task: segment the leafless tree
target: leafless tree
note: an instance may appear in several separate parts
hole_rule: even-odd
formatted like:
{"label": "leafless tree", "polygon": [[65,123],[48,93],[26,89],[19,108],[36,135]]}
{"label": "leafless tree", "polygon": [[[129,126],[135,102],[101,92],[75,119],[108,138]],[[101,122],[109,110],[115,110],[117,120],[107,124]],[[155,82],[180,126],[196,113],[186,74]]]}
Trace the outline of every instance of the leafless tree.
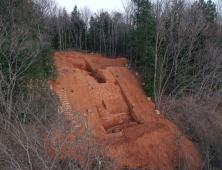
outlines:
{"label": "leafless tree", "polygon": [[130,51],[130,55],[129,59],[130,61],[130,65],[132,65],[133,57],[133,53],[132,55],[133,50],[133,46],[131,45],[132,37],[132,33],[133,21],[134,9],[135,7],[132,1],[130,0],[124,0],[126,1],[122,1],[122,5],[125,11],[126,23],[127,27],[126,32],[127,35],[129,35],[129,43],[128,41],[130,48],[129,46]]}
{"label": "leafless tree", "polygon": [[[9,122],[9,127],[5,127],[4,123],[0,123],[0,149],[1,169],[77,169],[102,168],[102,166],[111,167],[113,166],[112,161],[109,160],[109,155],[107,144],[95,140],[92,134],[92,129],[90,129],[87,116],[86,116],[72,112],[72,117],[67,118],[64,114],[59,114],[57,108],[59,108],[59,104],[56,99],[56,96],[51,94],[47,84],[45,84],[46,86],[45,90],[41,89],[39,92],[36,88],[30,87],[28,97],[20,99],[17,104],[17,111],[19,116],[13,116],[14,122]],[[40,101],[44,101],[43,107],[40,107],[39,103],[43,103]],[[23,113],[22,116],[18,113]],[[105,153],[106,159],[104,156]]]}
{"label": "leafless tree", "polygon": [[52,26],[50,22],[51,21],[51,17],[52,17],[57,13],[58,5],[54,0],[33,0],[34,4],[35,3],[38,8],[40,12],[40,16],[41,15],[39,18],[44,20],[44,24],[45,23],[47,28],[49,29],[50,26]]}
{"label": "leafless tree", "polygon": [[89,23],[90,17],[92,12],[91,11],[89,7],[85,6],[82,10],[81,8],[81,15],[83,19],[85,26],[85,48],[87,54],[87,34]]}
{"label": "leafless tree", "polygon": [[[196,64],[201,64],[191,62],[197,54],[196,46],[200,34],[206,34],[208,29],[208,24],[205,20],[201,11],[200,7],[195,3],[189,7],[182,3],[185,12],[180,14],[182,19],[178,20],[176,15],[169,15],[168,11],[170,4],[165,4],[161,1],[157,1],[156,7],[157,25],[156,46],[154,51],[155,53],[155,63],[154,86],[154,94],[156,106],[156,110],[160,108],[162,98],[168,86],[172,85],[176,85],[173,91],[171,91],[168,100],[172,95],[176,96],[181,93],[186,89],[191,86],[192,83],[198,79],[203,70],[200,67],[198,71],[196,68],[196,73],[190,77],[188,76],[179,83],[178,81],[182,76],[186,72],[188,72],[196,67],[198,68]],[[166,45],[165,51],[160,53],[162,43]],[[166,29],[166,24],[169,20],[165,19],[170,17],[170,27]],[[179,39],[174,40],[175,34],[175,29]],[[201,51],[199,51],[199,55],[202,55]],[[180,53],[185,50],[186,48],[186,52]],[[185,85],[181,88],[182,83]],[[190,63],[195,64],[190,66]],[[185,69],[178,69],[182,67]],[[195,54],[192,52],[195,51]]]}
{"label": "leafless tree", "polygon": [[[220,154],[221,156],[221,143],[219,139],[221,136],[221,126],[217,123],[221,118],[220,113],[221,115],[221,72],[222,60],[221,51],[216,38],[213,40],[201,38],[201,36],[209,37],[210,23],[206,21],[201,8],[197,2],[188,3],[184,1],[181,7],[183,7],[182,13],[178,14],[175,8],[175,1],[163,1],[159,0],[155,5],[155,9],[157,21],[157,27],[155,55],[155,63],[154,88],[156,109],[161,109],[161,113],[164,114],[177,125],[184,134],[188,135],[191,140],[196,143],[203,157],[205,165],[204,166],[208,169],[212,168],[212,165],[217,165],[217,167],[221,167]],[[219,19],[218,22],[216,37],[221,37],[220,24]],[[162,48],[161,44],[164,44],[165,48]],[[173,87],[171,91],[167,87]],[[182,18],[177,19],[178,15]],[[178,35],[175,39],[175,33]],[[169,12],[173,10],[173,14]],[[166,25],[168,26],[166,30]]]}
{"label": "leafless tree", "polygon": [[[37,19],[33,18],[32,23],[23,24],[19,24],[14,22],[15,16],[15,12],[12,6],[8,5],[7,9],[12,14],[9,16],[5,16],[0,18],[0,23],[1,27],[0,32],[0,36],[1,40],[0,47],[1,61],[4,62],[0,64],[0,100],[1,116],[10,123],[11,121],[11,117],[15,111],[14,104],[14,100],[16,95],[14,94],[16,85],[18,79],[33,63],[35,59],[41,50],[41,45],[45,43],[43,41],[45,36],[40,30],[38,26],[37,29],[38,34],[36,36],[36,41],[30,41],[30,39],[33,35],[32,33],[33,29],[29,24],[37,23],[39,24]],[[4,18],[7,18],[9,22],[5,22]],[[29,9],[26,5],[24,8]]]}

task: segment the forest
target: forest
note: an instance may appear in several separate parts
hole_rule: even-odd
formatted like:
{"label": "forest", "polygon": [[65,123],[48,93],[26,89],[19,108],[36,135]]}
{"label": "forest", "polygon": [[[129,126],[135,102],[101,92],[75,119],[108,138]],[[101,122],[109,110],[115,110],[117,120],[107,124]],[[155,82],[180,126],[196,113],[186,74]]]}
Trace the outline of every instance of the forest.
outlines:
{"label": "forest", "polygon": [[[89,163],[82,165],[72,158],[62,161],[57,157],[52,161],[45,146],[44,133],[51,137],[55,130],[65,134],[67,128],[63,119],[58,113],[59,102],[55,94],[51,93],[47,82],[56,80],[58,73],[53,56],[55,51],[69,51],[73,50],[84,53],[98,53],[107,58],[116,58],[123,57],[127,59],[129,67],[135,70],[142,76],[144,84],[143,88],[146,94],[153,99],[156,109],[168,119],[175,123],[180,130],[193,142],[200,152],[203,160],[202,169],[222,169],[222,29],[222,1],[202,0],[122,0],[124,11],[108,11],[101,9],[93,13],[87,5],[80,10],[76,4],[71,13],[57,5],[56,1],[52,0],[0,0],[0,169],[88,169]],[[114,166],[112,161],[100,160],[96,154],[91,159],[96,165],[104,161],[104,170]],[[59,151],[55,145],[55,154],[59,155]],[[86,156],[88,150],[85,147]]]}

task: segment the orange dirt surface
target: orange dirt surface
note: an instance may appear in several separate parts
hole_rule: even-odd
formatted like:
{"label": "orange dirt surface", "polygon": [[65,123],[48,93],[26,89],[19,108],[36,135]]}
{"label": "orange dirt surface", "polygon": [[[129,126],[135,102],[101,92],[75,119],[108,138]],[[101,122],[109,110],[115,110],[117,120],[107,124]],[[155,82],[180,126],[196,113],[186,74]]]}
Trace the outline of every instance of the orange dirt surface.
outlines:
{"label": "orange dirt surface", "polygon": [[76,52],[55,52],[56,64],[59,71],[59,76],[56,82],[52,84],[54,90],[61,99],[65,96],[65,101],[68,105],[62,105],[64,115],[68,118],[72,116],[69,112],[70,109],[75,112],[81,112],[89,118],[89,125],[93,130],[95,138],[102,141],[109,141],[109,147],[112,158],[116,159],[118,167],[140,168],[176,169],[178,165],[187,162],[186,169],[199,169],[201,164],[201,159],[199,153],[195,148],[193,143],[185,137],[182,136],[178,128],[169,120],[164,120],[164,116],[155,114],[155,104],[151,101],[147,100],[147,97],[141,88],[141,84],[131,70],[124,66],[128,63],[125,58],[113,59],[108,59],[98,54],[83,54]]}

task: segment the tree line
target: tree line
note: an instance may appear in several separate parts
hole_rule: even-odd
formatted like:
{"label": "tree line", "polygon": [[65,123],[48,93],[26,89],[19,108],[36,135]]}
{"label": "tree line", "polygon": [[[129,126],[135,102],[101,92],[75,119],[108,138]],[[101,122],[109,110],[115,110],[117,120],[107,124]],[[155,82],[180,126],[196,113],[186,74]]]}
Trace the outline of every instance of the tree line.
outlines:
{"label": "tree line", "polygon": [[70,15],[65,8],[61,9],[57,9],[53,16],[48,20],[47,28],[53,44],[54,48],[61,51],[74,48],[80,50],[85,50],[89,52],[98,52],[108,58],[125,57],[130,65],[135,64],[140,68],[139,70],[146,82],[145,90],[148,95],[155,98],[155,102],[158,109],[163,93],[174,89],[174,93],[179,93],[184,87],[185,81],[200,77],[196,75],[204,70],[198,70],[203,60],[199,57],[206,54],[206,50],[209,50],[208,46],[220,49],[221,43],[221,19],[220,6],[218,1],[218,6],[211,0],[206,1],[202,0],[195,1],[173,0],[158,0],[153,2],[146,0],[127,0],[123,2],[124,12],[114,11],[110,12],[100,9],[94,14],[87,6],[79,10],[76,5]]}

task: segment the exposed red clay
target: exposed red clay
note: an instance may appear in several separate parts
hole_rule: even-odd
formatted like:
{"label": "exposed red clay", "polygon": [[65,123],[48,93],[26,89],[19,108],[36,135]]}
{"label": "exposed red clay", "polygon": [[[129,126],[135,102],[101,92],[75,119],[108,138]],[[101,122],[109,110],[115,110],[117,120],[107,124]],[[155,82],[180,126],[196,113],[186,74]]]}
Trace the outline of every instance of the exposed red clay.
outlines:
{"label": "exposed red clay", "polygon": [[[52,83],[54,91],[56,92],[62,89],[66,91],[66,95],[73,111],[78,112],[80,111],[88,116],[89,121],[89,125],[94,131],[94,137],[104,141],[113,140],[109,145],[112,158],[116,158],[119,167],[126,166],[130,168],[141,168],[174,169],[178,166],[179,162],[182,164],[186,159],[187,163],[188,169],[200,169],[201,161],[199,153],[195,148],[192,142],[185,137],[181,136],[179,129],[169,120],[164,120],[163,115],[155,115],[155,105],[152,101],[148,101],[141,87],[140,83],[136,77],[126,66],[127,63],[125,58],[113,59],[108,59],[98,54],[83,54],[76,52],[65,52],[61,53],[57,52],[55,54],[56,64],[59,70],[59,76],[56,83]],[[75,141],[75,135],[70,139]],[[91,114],[88,113],[90,109]]]}

